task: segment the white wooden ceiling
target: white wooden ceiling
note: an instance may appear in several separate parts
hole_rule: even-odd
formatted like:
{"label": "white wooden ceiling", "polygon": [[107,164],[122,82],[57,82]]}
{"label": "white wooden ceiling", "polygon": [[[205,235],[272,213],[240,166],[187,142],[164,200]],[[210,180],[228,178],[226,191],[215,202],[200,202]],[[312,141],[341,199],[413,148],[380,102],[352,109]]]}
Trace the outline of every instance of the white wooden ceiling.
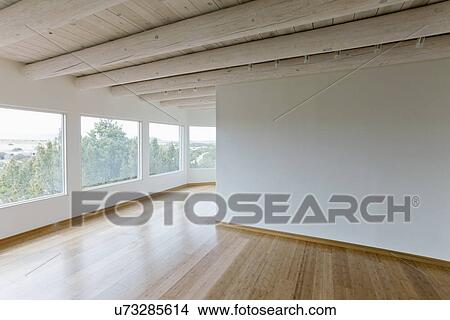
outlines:
{"label": "white wooden ceiling", "polygon": [[[74,51],[96,45],[160,26],[243,3],[251,0],[131,0],[92,15],[77,22],[52,30],[52,34],[45,35],[63,47],[61,48],[38,35],[9,46],[0,48],[0,57],[26,63],[40,61],[63,54],[67,51]],[[408,0],[400,4],[369,11],[356,13],[346,16],[301,26],[297,26],[282,30],[226,42],[222,42],[189,50],[179,51],[150,58],[114,66],[116,68],[164,59],[185,54],[256,40],[338,24],[399,11],[438,2],[440,0]],[[15,0],[0,0],[0,8],[4,7],[19,1]],[[95,69],[81,74],[96,73]],[[110,68],[102,68],[103,71]]]}
{"label": "white wooden ceiling", "polygon": [[[172,24],[176,22],[245,3],[251,0],[129,0],[122,3],[88,16],[72,23],[50,30],[44,36],[36,34],[21,41],[0,48],[0,57],[29,64],[55,57],[79,50],[95,46],[159,27]],[[228,41],[224,41],[158,55],[154,55],[141,59],[119,63],[105,67],[100,66],[79,72],[70,73],[75,76],[80,76],[147,63],[228,46],[295,33],[301,33],[307,31],[375,17],[441,2],[443,0],[408,0],[387,6],[383,5],[370,11],[356,12],[342,16],[337,16],[333,18],[303,25],[294,25],[288,28],[257,34]],[[0,10],[20,1],[15,0],[0,0]],[[199,97],[199,94],[187,94],[181,98]],[[163,100],[162,95],[153,94]],[[178,90],[170,87],[166,90]],[[178,89],[187,90],[184,86]]]}
{"label": "white wooden ceiling", "polygon": [[[53,30],[45,36],[53,40],[66,50],[64,50],[38,35],[6,47],[0,48],[0,56],[9,59],[26,63],[38,61],[63,54],[67,51],[74,51],[103,43],[171,23],[225,8],[249,1],[250,0],[131,0],[94,14],[74,23]],[[195,52],[190,50],[152,58],[145,61],[153,61],[177,55]],[[16,2],[18,0],[0,0],[0,8]],[[198,50],[204,50],[210,48],[198,48]],[[137,65],[141,61],[136,61]]]}

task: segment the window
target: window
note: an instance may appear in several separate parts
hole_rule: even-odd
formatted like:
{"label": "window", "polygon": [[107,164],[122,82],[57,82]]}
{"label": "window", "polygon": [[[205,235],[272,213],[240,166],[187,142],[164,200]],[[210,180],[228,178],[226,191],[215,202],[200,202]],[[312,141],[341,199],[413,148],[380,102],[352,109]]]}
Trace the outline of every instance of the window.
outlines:
{"label": "window", "polygon": [[154,175],[171,172],[180,171],[180,126],[154,123],[149,123],[150,162],[149,165],[150,171],[150,175]]}
{"label": "window", "polygon": [[190,168],[215,168],[216,164],[216,127],[189,127],[189,142],[190,164]]}
{"label": "window", "polygon": [[139,177],[140,147],[140,123],[136,121],[128,121],[82,116],[81,119],[82,179],[82,188],[89,188],[137,179]]}
{"label": "window", "polygon": [[64,157],[64,115],[55,113],[39,112],[0,107],[0,206],[9,205],[24,201],[35,200],[39,198],[63,194],[65,190]]}

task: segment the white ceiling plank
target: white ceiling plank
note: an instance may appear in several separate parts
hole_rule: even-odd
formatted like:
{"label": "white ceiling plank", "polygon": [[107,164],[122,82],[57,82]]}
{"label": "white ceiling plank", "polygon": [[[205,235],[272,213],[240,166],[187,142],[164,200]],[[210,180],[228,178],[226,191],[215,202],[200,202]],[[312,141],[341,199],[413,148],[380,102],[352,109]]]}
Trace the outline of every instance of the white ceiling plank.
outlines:
{"label": "white ceiling plank", "polygon": [[[390,14],[309,31],[282,36],[225,47],[200,52],[153,62],[136,66],[96,74],[78,78],[76,82],[77,86],[83,89],[104,87],[133,82],[148,80],[204,71],[275,60],[369,46],[450,32],[450,1],[444,3]],[[426,25],[426,28],[416,33]]]}
{"label": "white ceiling plank", "polygon": [[208,105],[216,103],[216,97],[214,96],[208,96],[204,97],[200,97],[190,98],[180,99],[161,101],[160,104],[161,107],[174,107],[193,106],[204,105]]}
{"label": "white ceiling plank", "polygon": [[[250,69],[246,66],[237,67],[204,72],[128,84],[127,88],[140,95],[150,93],[196,87],[213,86],[241,82],[295,76],[299,76],[325,72],[352,70],[376,56],[378,52],[371,47],[343,51],[337,60],[334,53],[322,54],[310,57],[309,63],[305,63],[303,58],[296,58],[281,60],[277,66],[272,62],[257,64]],[[420,48],[416,47],[417,40],[406,41],[374,60],[368,67],[373,67],[446,58],[450,57],[450,35],[442,35],[427,39],[424,46]],[[115,86],[110,89],[114,95],[129,95],[128,91],[121,86]],[[393,44],[383,45],[382,50],[388,50]]]}
{"label": "white ceiling plank", "polygon": [[125,0],[99,0],[95,1],[89,0],[43,0],[39,1],[33,0],[22,0],[0,10],[0,46],[6,46],[36,35],[35,30],[41,33],[47,33],[52,29],[71,23],[124,1]]}
{"label": "white ceiling plank", "polygon": [[178,99],[188,98],[192,98],[208,96],[215,96],[216,92],[216,86],[211,86],[209,87],[191,88],[176,90],[161,92],[154,93],[143,95],[146,100],[153,101],[158,101]]}
{"label": "white ceiling plank", "polygon": [[25,71],[31,79],[40,79],[80,72],[91,69],[91,67],[112,67],[116,64],[161,54],[179,51],[228,40],[236,39],[299,25],[311,23],[349,14],[353,12],[364,11],[403,2],[399,0],[386,0],[382,3],[378,0],[287,0],[283,1],[273,0],[256,0],[240,5],[180,21],[120,39],[75,52],[74,54],[67,54],[52,58],[26,66]]}

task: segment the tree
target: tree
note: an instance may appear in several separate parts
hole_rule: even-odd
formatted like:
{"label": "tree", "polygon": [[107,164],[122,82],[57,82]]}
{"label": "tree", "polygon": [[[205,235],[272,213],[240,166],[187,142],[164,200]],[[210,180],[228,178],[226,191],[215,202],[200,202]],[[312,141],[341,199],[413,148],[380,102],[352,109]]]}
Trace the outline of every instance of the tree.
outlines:
{"label": "tree", "polygon": [[44,145],[41,144],[37,146],[36,154],[32,162],[32,169],[34,173],[31,184],[35,192],[44,192],[47,194],[53,194],[63,192],[63,160],[62,143],[61,134],[52,142],[48,142]]}
{"label": "tree", "polygon": [[53,140],[37,146],[35,157],[28,157],[20,154],[13,157],[0,168],[0,204],[4,204],[14,202],[21,201],[52,194],[60,193],[63,191],[62,148],[62,136],[60,132],[58,137]]}
{"label": "tree", "polygon": [[159,142],[157,138],[152,138],[150,142],[150,175],[152,175],[170,172],[177,171],[179,170],[180,155],[180,150],[179,143],[171,142]]}
{"label": "tree", "polygon": [[[15,155],[8,161],[2,162],[0,169],[0,204],[10,203],[63,192],[64,181],[62,136],[60,132],[59,137],[45,143],[41,143],[37,146],[35,156],[26,156],[22,154]],[[128,138],[122,128],[117,122],[110,120],[103,120],[95,124],[94,128],[82,139],[82,148],[83,186],[93,186],[130,179],[137,178],[138,168],[138,138]]]}
{"label": "tree", "polygon": [[83,137],[81,142],[82,152],[82,178],[84,187],[89,187],[94,186],[137,178],[138,168],[138,138],[128,138],[122,128],[116,121],[110,120],[102,120],[94,124],[94,128]]}
{"label": "tree", "polygon": [[213,143],[192,143],[190,146],[190,168],[215,168],[216,164],[216,145]]}

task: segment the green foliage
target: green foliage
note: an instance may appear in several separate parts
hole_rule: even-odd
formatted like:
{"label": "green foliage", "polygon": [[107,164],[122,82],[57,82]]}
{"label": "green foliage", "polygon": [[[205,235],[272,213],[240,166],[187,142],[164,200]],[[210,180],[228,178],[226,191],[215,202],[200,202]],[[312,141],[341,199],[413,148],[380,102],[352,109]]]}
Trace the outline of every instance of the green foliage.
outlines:
{"label": "green foliage", "polygon": [[57,194],[63,192],[62,146],[61,135],[57,138],[44,144],[38,144],[36,155],[33,157],[28,157],[21,155],[14,156],[11,160],[5,163],[0,169],[0,204],[4,204],[31,199],[48,195]]}
{"label": "green foliage", "polygon": [[[81,141],[82,161],[82,187],[90,187],[138,178],[138,168],[139,144],[138,137],[129,138],[118,123],[112,120],[101,120],[95,124],[93,129],[84,136]],[[5,204],[63,192],[64,180],[63,174],[62,143],[61,133],[57,138],[44,144],[39,144],[33,157],[18,154],[8,161],[0,163],[0,204]],[[150,142],[150,175],[176,171],[180,170],[180,144],[175,142],[163,142],[153,138]],[[191,143],[190,148],[190,168],[215,168],[216,158],[216,146],[212,143]],[[7,155],[3,152],[0,156],[0,161]]]}
{"label": "green foliage", "polygon": [[102,120],[94,124],[94,128],[83,137],[81,142],[82,152],[82,183],[83,187],[90,187],[133,179],[137,178],[138,172],[138,138],[128,138],[122,128],[116,121],[110,120]]}
{"label": "green foliage", "polygon": [[[103,120],[95,124],[95,126],[87,135],[82,138],[82,179],[84,188],[137,178],[138,170],[138,138],[128,138],[117,122],[109,120]],[[37,146],[35,156],[31,157],[20,154],[14,156],[0,166],[0,204],[4,204],[31,199],[43,196],[57,194],[63,192],[64,180],[63,176],[62,141],[61,134],[58,138]]]}
{"label": "green foliage", "polygon": [[190,143],[190,168],[215,168],[216,164],[216,145],[213,143]]}
{"label": "green foliage", "polygon": [[179,162],[180,164],[180,150],[179,143],[170,142],[168,143],[159,143],[157,138],[153,138],[150,142],[150,175],[153,175],[170,172],[177,171],[180,169]]}

